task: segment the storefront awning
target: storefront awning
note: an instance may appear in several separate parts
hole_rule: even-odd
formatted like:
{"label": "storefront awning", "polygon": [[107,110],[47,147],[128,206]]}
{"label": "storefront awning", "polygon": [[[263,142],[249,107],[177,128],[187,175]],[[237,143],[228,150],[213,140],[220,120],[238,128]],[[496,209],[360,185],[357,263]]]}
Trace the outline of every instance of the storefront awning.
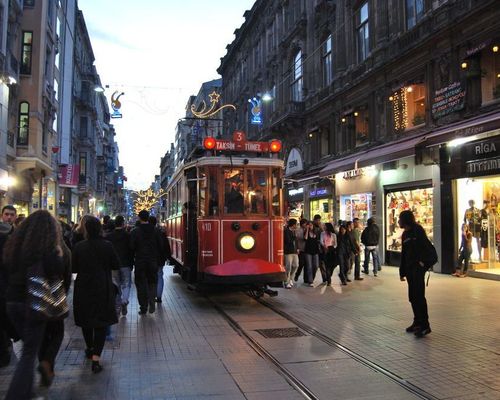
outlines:
{"label": "storefront awning", "polygon": [[442,128],[436,130],[427,135],[423,145],[427,147],[435,146],[441,144],[447,143],[451,140],[479,135],[487,132],[500,129],[500,112],[494,112],[480,117],[458,122],[458,123],[448,125]]}
{"label": "storefront awning", "polygon": [[335,174],[341,172],[392,161],[406,157],[411,156],[415,154],[415,147],[425,139],[422,136],[412,138],[389,143],[372,148],[362,152],[357,153],[353,155],[332,161],[324,168],[320,172],[320,176],[326,176]]}

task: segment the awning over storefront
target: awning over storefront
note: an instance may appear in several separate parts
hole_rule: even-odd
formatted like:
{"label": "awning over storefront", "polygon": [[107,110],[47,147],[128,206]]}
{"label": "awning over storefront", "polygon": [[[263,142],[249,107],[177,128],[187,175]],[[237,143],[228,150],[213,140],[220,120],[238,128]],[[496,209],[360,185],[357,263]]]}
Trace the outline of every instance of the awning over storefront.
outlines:
{"label": "awning over storefront", "polygon": [[336,174],[336,173],[346,171],[392,161],[406,157],[411,156],[415,154],[415,147],[424,140],[424,136],[419,136],[413,138],[402,140],[381,145],[353,155],[332,161],[324,168],[320,172],[320,176],[326,176]]}
{"label": "awning over storefront", "polygon": [[442,128],[440,128],[426,135],[426,139],[423,145],[427,147],[443,144],[455,139],[464,138],[482,134],[491,131],[500,129],[500,112],[494,112],[480,117],[467,120],[463,120],[457,123],[448,125]]}

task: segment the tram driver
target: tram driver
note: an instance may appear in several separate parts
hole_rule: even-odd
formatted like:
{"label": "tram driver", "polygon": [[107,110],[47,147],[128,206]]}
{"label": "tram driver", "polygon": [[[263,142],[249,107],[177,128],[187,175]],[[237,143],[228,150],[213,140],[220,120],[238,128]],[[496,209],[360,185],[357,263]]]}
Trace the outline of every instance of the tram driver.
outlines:
{"label": "tram driver", "polygon": [[229,193],[226,192],[226,197],[225,201],[228,213],[233,214],[239,214],[243,213],[244,205],[243,186],[242,182],[238,183],[233,182]]}

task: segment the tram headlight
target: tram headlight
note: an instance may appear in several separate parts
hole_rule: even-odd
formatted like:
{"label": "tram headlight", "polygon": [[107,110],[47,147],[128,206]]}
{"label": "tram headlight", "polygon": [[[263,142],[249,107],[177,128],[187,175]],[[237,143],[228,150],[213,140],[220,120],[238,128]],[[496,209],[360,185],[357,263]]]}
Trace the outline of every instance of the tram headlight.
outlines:
{"label": "tram headlight", "polygon": [[237,241],[237,245],[240,250],[246,252],[248,252],[254,249],[256,242],[254,236],[248,233],[243,233],[238,237]]}

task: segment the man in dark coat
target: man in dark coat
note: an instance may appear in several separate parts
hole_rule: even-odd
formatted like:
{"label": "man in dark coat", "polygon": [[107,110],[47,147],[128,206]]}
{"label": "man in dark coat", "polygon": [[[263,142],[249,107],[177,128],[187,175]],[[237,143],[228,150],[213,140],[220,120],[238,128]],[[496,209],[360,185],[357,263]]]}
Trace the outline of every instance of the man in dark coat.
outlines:
{"label": "man in dark coat", "polygon": [[140,308],[139,315],[145,315],[149,307],[149,313],[155,313],[155,301],[158,277],[158,266],[162,256],[162,242],[154,226],[149,223],[149,212],[143,209],[138,215],[140,224],[131,231],[131,244],[134,254],[135,276],[135,281]]}
{"label": "man in dark coat", "polygon": [[115,227],[113,231],[106,236],[106,240],[111,242],[118,256],[120,267],[118,275],[118,283],[120,290],[120,302],[122,316],[128,313],[127,307],[129,303],[129,297],[131,285],[131,274],[133,267],[133,254],[131,244],[130,234],[124,228],[124,217],[120,215],[115,218],[114,223]]}
{"label": "man in dark coat", "polygon": [[17,215],[16,210],[13,206],[8,205],[2,208],[2,219],[0,223],[0,367],[4,367],[10,363],[10,338],[13,332],[13,328],[6,314],[6,308],[5,295],[7,282],[6,273],[2,262],[3,248],[9,236],[13,231],[13,224]]}
{"label": "man in dark coat", "polygon": [[163,275],[163,268],[167,259],[171,258],[171,253],[168,241],[166,235],[157,224],[157,218],[153,216],[150,216],[149,219],[150,224],[154,226],[157,235],[161,244],[160,253],[158,259],[158,278],[155,302],[162,303],[162,296],[164,284]]}
{"label": "man in dark coat", "polygon": [[363,231],[361,237],[361,241],[365,247],[365,256],[363,268],[363,272],[366,274],[369,274],[369,264],[370,254],[372,255],[373,261],[373,272],[374,276],[377,276],[377,272],[381,270],[378,249],[380,235],[380,231],[373,217],[372,217],[367,220],[367,227]]}

